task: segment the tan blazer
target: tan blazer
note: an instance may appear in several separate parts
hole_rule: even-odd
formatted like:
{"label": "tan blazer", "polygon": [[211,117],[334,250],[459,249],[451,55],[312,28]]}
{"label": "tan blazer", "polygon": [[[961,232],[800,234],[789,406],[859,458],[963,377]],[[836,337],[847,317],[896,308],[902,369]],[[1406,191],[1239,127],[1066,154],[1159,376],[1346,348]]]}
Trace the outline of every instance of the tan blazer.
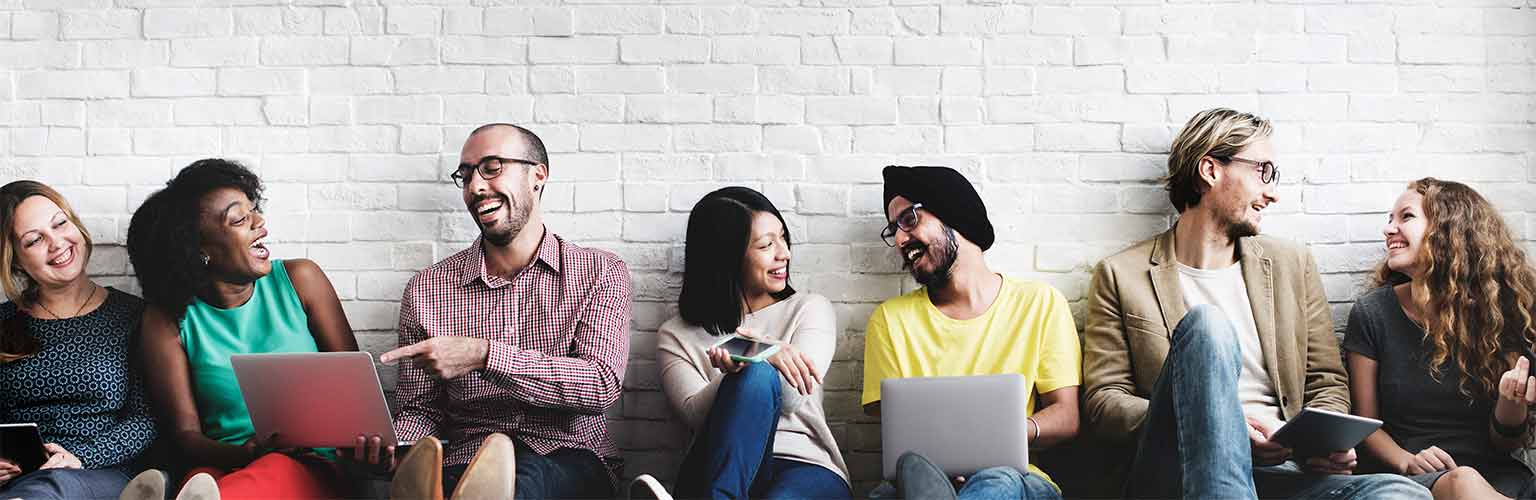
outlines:
{"label": "tan blazer", "polygon": [[[1162,370],[1170,345],[1170,335],[1186,313],[1174,249],[1173,229],[1103,260],[1094,270],[1088,302],[1084,338],[1084,413],[1090,432],[1112,442],[1125,442],[1136,436],[1147,412],[1149,395]],[[1266,236],[1241,238],[1237,250],[1254,316],[1265,363],[1285,419],[1291,419],[1305,406],[1348,413],[1350,404],[1346,373],[1343,368],[1329,308],[1313,257],[1305,247]]]}

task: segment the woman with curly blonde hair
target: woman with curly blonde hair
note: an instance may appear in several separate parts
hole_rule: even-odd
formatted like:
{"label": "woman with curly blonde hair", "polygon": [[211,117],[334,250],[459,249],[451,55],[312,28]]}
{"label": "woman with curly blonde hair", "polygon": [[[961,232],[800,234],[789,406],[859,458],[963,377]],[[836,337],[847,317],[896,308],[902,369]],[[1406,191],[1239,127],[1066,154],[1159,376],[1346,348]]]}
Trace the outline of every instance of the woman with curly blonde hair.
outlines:
{"label": "woman with curly blonde hair", "polygon": [[1412,182],[1393,207],[1384,231],[1387,256],[1376,273],[1377,288],[1358,299],[1350,315],[1344,345],[1348,357],[1354,412],[1383,420],[1383,427],[1365,440],[1363,459],[1373,460],[1375,467],[1403,474],[1430,488],[1436,498],[1536,498],[1532,474],[1511,453],[1532,441],[1532,419],[1528,409],[1536,400],[1536,377],[1531,377],[1531,349],[1536,337],[1536,271],[1496,209],[1473,189],[1461,183],[1425,178]]}

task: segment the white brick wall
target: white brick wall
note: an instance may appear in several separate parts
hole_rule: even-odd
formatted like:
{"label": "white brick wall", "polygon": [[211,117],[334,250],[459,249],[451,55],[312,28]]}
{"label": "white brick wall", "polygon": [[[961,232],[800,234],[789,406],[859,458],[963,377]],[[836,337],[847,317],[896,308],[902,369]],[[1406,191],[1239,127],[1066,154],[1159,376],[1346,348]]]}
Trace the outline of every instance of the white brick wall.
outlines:
{"label": "white brick wall", "polygon": [[355,5],[321,1],[40,0],[0,2],[0,181],[34,177],[64,188],[102,244],[92,267],[105,281],[136,291],[121,244],[131,210],[176,169],[199,157],[224,155],[245,161],[267,178],[277,254],[312,257],[328,270],[365,347],[391,346],[399,291],[412,272],[460,249],[475,234],[446,175],[469,128],[493,120],[529,124],[551,147],[552,182],[545,198],[552,229],[588,245],[611,249],[629,260],[636,286],[633,358],[622,402],[611,414],[633,472],[672,476],[685,433],[670,416],[656,384],[654,330],[674,309],[687,209],[707,190],[737,183],[762,189],[785,211],[797,241],[795,282],[836,301],[844,328],[826,397],[827,411],[861,489],[878,477],[878,426],[857,409],[863,324],[874,303],[913,287],[876,235],[880,228],[879,167],[889,163],[954,165],[979,185],[1000,232],[989,258],[999,269],[1055,284],[1080,307],[1092,262],[1171,223],[1166,196],[1156,185],[1171,136],[1194,111],[1221,104],[1257,111],[1276,119],[1284,186],[1266,230],[1312,244],[1339,321],[1377,257],[1383,213],[1405,181],[1427,174],[1472,182],[1503,208],[1520,238],[1536,237],[1536,0],[1235,2],[1137,1],[974,3],[946,0],[828,2],[554,1],[526,7],[462,0]]}

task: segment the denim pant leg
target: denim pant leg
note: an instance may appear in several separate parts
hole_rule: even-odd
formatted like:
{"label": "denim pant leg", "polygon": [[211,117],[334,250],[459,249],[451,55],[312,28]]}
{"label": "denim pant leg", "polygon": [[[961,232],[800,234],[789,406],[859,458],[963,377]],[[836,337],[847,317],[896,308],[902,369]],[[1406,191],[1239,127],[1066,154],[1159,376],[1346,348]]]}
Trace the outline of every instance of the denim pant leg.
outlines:
{"label": "denim pant leg", "polygon": [[957,500],[1058,500],[1062,498],[1061,493],[1045,479],[1032,473],[1022,472],[1011,467],[1000,466],[982,470],[969,477],[957,493]]}
{"label": "denim pant leg", "polygon": [[[516,498],[539,499],[608,498],[613,495],[613,485],[605,465],[599,458],[590,451],[565,448],[557,449],[547,455],[539,455],[521,442],[515,442],[516,479],[514,485]],[[466,464],[443,467],[443,490],[445,495],[451,495],[467,468]]]}
{"label": "denim pant leg", "polygon": [[121,467],[99,469],[52,469],[35,471],[21,476],[0,487],[0,498],[22,498],[27,500],[80,499],[116,499],[130,480],[129,469]]}
{"label": "denim pant leg", "polygon": [[773,459],[767,468],[759,471],[751,492],[751,498],[765,500],[813,500],[817,499],[842,500],[852,498],[849,484],[834,471],[818,465],[784,459]]}
{"label": "denim pant leg", "polygon": [[1125,497],[1255,498],[1246,421],[1237,397],[1237,382],[1241,372],[1241,352],[1236,333],[1223,313],[1213,306],[1203,305],[1191,309],[1173,331],[1170,348],[1159,379],[1155,383],[1147,416],[1141,430],[1141,438],[1125,488]]}
{"label": "denim pant leg", "polygon": [[1254,468],[1254,480],[1259,494],[1266,498],[1286,498],[1300,500],[1360,500],[1381,499],[1404,500],[1430,500],[1432,496],[1429,489],[1407,477],[1395,474],[1338,475],[1304,472],[1296,462],[1288,461],[1278,465]]}
{"label": "denim pant leg", "polygon": [[758,472],[767,467],[772,458],[772,451],[781,405],[781,381],[778,371],[766,362],[750,363],[739,372],[725,376],[721,382],[703,429],[699,431],[691,448],[678,473],[677,494],[678,498],[747,498]]}
{"label": "denim pant leg", "polygon": [[516,465],[515,498],[524,499],[599,499],[612,497],[614,492],[612,480],[604,463],[592,451],[566,448],[558,449],[546,455],[540,455],[525,446],[518,446],[516,450]]}

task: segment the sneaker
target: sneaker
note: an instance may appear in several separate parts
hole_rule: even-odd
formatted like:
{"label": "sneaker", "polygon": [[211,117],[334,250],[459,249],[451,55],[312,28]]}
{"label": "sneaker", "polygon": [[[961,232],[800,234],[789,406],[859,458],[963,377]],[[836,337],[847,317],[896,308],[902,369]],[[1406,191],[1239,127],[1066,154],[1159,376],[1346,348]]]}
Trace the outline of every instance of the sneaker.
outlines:
{"label": "sneaker", "polygon": [[633,479],[630,483],[628,499],[633,500],[651,499],[658,500],[673,500],[673,498],[665,489],[659,481],[649,474],[641,474]]}
{"label": "sneaker", "polygon": [[896,485],[903,498],[910,499],[939,500],[956,500],[956,492],[949,479],[941,469],[921,455],[911,452],[906,452],[899,457],[896,467]]}
{"label": "sneaker", "polygon": [[131,479],[119,496],[119,500],[165,500],[168,479],[165,473],[157,469],[149,469],[142,472]]}
{"label": "sneaker", "polygon": [[210,475],[206,473],[199,473],[192,476],[182,487],[179,493],[176,495],[175,500],[221,500],[220,492],[215,479]]}

